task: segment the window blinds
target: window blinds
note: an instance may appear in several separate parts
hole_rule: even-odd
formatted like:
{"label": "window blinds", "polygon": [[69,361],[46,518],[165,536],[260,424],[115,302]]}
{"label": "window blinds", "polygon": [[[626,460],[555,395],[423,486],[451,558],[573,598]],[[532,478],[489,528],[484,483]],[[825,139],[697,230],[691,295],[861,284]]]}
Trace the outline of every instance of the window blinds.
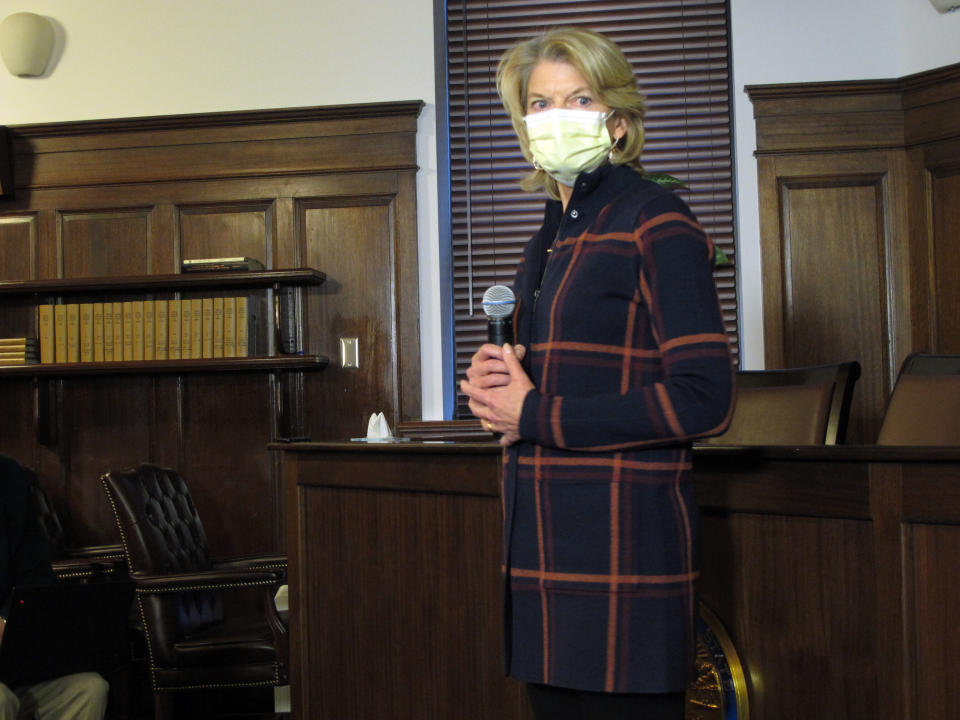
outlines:
{"label": "window blinds", "polygon": [[[735,277],[734,210],[727,0],[636,0],[632,2],[505,0],[447,0],[447,25],[452,249],[456,380],[462,378],[474,352],[486,339],[486,319],[479,304],[484,291],[493,284],[510,284],[524,245],[541,222],[544,197],[519,190],[519,181],[529,170],[496,92],[494,77],[499,56],[512,44],[556,26],[575,25],[602,32],[621,47],[634,68],[641,90],[647,98],[646,145],[642,158],[646,171],[668,173],[687,183],[688,189],[678,191],[731,263],[715,271],[725,322],[735,355],[739,350]],[[457,394],[457,417],[469,415],[464,396]]]}

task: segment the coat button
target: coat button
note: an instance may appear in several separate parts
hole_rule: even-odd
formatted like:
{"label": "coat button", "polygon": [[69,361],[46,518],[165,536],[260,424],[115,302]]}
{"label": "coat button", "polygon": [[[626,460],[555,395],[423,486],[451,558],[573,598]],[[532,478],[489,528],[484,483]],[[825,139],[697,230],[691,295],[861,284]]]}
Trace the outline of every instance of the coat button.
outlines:
{"label": "coat button", "polygon": [[579,213],[577,209],[573,209],[570,214],[571,218],[575,219],[579,217]]}

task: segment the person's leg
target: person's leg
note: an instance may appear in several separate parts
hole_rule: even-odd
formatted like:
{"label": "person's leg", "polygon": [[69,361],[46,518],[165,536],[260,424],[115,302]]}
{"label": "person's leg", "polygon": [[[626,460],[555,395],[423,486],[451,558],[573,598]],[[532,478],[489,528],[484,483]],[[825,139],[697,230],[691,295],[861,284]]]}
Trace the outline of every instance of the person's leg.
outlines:
{"label": "person's leg", "polygon": [[583,720],[580,709],[579,692],[571,689],[538,684],[527,684],[526,689],[534,715],[537,720]]}
{"label": "person's leg", "polygon": [[4,684],[0,682],[0,720],[17,720],[20,704],[18,699],[14,692]]}
{"label": "person's leg", "polygon": [[614,694],[586,692],[580,698],[584,720],[683,720],[685,715],[685,693],[647,694]]}
{"label": "person's leg", "polygon": [[87,672],[70,675],[17,689],[20,694],[22,710],[35,713],[38,720],[103,720],[107,704],[109,687],[108,683],[97,673]]}

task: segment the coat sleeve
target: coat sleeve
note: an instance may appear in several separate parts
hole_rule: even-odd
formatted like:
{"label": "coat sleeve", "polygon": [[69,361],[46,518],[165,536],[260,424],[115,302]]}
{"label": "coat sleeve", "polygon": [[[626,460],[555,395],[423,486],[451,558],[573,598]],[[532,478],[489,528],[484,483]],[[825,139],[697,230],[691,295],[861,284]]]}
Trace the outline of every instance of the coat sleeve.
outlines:
{"label": "coat sleeve", "polygon": [[660,356],[662,371],[657,379],[638,383],[617,394],[545,394],[533,389],[524,399],[519,429],[522,439],[544,446],[574,450],[608,451],[677,443],[723,433],[732,415],[733,367],[713,277],[714,251],[712,243],[683,204],[678,200],[661,206],[655,214],[642,215],[633,233],[641,258],[637,292],[649,317],[654,353]]}

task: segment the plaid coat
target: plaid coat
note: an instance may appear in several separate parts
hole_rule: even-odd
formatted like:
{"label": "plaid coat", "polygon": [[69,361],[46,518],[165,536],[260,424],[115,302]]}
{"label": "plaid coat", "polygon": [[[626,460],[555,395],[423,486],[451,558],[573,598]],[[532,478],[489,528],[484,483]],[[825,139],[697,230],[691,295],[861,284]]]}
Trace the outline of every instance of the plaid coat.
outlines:
{"label": "plaid coat", "polygon": [[515,341],[528,349],[524,364],[536,388],[525,397],[520,423],[521,441],[505,451],[503,483],[506,593],[505,622],[508,673],[521,680],[592,691],[654,693],[685,690],[693,669],[698,516],[691,479],[691,439],[723,432],[731,416],[733,371],[712,273],[713,246],[682,200],[628,168],[607,165],[579,177],[565,215],[559,202],[548,201],[542,229],[530,240],[516,275]]}

